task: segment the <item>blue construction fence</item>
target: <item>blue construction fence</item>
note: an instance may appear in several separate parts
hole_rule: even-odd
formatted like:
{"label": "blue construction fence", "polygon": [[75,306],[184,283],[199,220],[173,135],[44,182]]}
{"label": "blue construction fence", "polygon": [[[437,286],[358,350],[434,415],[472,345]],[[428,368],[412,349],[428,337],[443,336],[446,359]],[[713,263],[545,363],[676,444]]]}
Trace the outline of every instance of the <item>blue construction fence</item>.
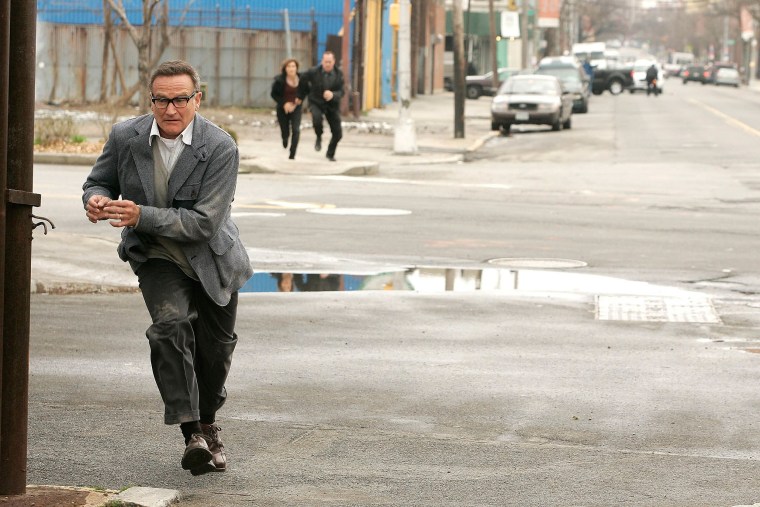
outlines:
{"label": "blue construction fence", "polygon": [[[310,32],[313,26],[317,26],[318,55],[325,50],[328,35],[336,35],[342,30],[344,0],[259,0],[255,1],[227,0],[199,0],[191,1],[167,0],[169,22],[169,26],[200,27],[227,29],[278,31],[285,30],[286,12],[290,31]],[[104,25],[103,0],[38,0],[38,21],[48,23],[78,25]],[[134,25],[143,25],[143,0],[122,0],[129,22]],[[121,24],[117,16],[113,16],[114,24]]]}

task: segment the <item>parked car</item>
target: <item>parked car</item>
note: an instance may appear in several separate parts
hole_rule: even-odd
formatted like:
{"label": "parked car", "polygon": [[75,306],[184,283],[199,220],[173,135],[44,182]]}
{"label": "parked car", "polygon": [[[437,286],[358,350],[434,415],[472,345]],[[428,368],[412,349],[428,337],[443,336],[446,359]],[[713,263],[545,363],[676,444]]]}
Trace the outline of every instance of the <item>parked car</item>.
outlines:
{"label": "parked car", "polygon": [[534,74],[545,75],[552,75],[560,79],[566,91],[572,94],[573,100],[573,113],[587,113],[589,100],[591,94],[590,87],[590,78],[586,72],[575,57],[566,57],[551,57],[543,58],[536,69]]}
{"label": "parked car", "polygon": [[[470,75],[466,76],[466,96],[470,99],[477,99],[483,95],[494,96],[498,88],[494,88],[492,78],[494,72],[490,71],[481,75]],[[499,68],[499,86],[508,78],[520,72],[520,69],[510,68]]]}
{"label": "parked car", "polygon": [[715,78],[715,85],[722,85],[733,86],[738,88],[741,82],[740,74],[737,69],[733,68],[724,67],[717,70]]}
{"label": "parked car", "polygon": [[716,77],[719,70],[723,68],[730,68],[734,69],[738,71],[736,64],[729,62],[714,62],[706,68],[707,75],[706,80],[707,83],[714,84],[716,83]]}
{"label": "parked car", "polygon": [[661,67],[655,60],[641,59],[634,62],[633,70],[631,71],[632,83],[629,89],[630,93],[634,93],[637,91],[647,91],[646,73],[652,64],[655,64],[657,68],[657,93],[663,93],[664,75]]}
{"label": "parked car", "polygon": [[508,134],[513,124],[527,124],[550,125],[555,132],[563,128],[570,129],[573,104],[572,94],[564,90],[562,84],[559,79],[553,76],[532,74],[530,75],[515,75],[504,82],[493,99],[491,107],[491,130],[500,130],[504,134]]}
{"label": "parked car", "polygon": [[694,66],[689,66],[683,69],[680,74],[682,78],[683,84],[687,84],[690,81],[701,82],[699,83],[706,84],[707,74],[704,66],[698,65],[692,65]]}

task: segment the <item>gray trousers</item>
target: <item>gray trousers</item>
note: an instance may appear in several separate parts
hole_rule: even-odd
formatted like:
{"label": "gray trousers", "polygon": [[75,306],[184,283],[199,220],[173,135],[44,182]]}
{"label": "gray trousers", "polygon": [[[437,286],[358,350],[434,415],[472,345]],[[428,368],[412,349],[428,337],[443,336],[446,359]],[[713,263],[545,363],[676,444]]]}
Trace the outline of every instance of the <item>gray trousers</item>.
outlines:
{"label": "gray trousers", "polygon": [[200,420],[200,414],[214,414],[225,402],[227,393],[224,385],[230,369],[233,352],[237,342],[237,336],[234,332],[238,295],[234,293],[228,305],[221,307],[208,298],[200,283],[190,278],[174,263],[163,259],[150,259],[137,270],[140,288],[153,323],[147,330],[146,335],[150,345],[153,374],[165,406],[165,424],[176,424]]}

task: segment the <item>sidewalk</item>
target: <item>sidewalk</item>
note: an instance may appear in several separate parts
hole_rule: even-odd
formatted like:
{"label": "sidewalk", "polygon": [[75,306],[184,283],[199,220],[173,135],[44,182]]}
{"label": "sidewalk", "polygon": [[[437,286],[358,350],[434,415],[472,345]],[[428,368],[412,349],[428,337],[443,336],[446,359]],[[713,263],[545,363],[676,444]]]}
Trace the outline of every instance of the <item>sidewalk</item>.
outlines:
{"label": "sidewalk", "polygon": [[[415,124],[417,154],[394,154],[394,129],[399,117],[399,103],[395,102],[383,108],[369,111],[359,118],[343,117],[343,136],[336,153],[336,162],[327,161],[324,155],[329,138],[329,130],[326,125],[322,152],[316,152],[313,147],[315,140],[310,115],[304,115],[300,142],[295,160],[288,160],[288,150],[281,148],[279,129],[271,113],[257,113],[243,119],[236,118],[237,124],[233,124],[238,136],[238,145],[241,157],[240,173],[263,173],[329,175],[376,175],[382,166],[414,165],[452,163],[464,160],[468,153],[479,149],[486,140],[494,135],[490,130],[490,97],[465,101],[465,138],[454,139],[454,93],[440,92],[432,95],[420,95],[411,101],[410,115]],[[88,165],[94,164],[98,154],[35,153],[34,163]],[[213,121],[225,114],[223,110],[201,110]]]}

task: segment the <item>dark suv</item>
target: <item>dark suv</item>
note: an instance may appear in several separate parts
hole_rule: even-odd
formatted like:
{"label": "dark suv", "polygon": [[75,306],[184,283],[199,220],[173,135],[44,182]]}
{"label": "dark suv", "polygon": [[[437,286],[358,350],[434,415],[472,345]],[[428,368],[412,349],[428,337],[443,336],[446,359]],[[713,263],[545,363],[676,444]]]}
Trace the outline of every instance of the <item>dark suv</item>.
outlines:
{"label": "dark suv", "polygon": [[688,66],[681,70],[680,75],[683,81],[683,84],[687,84],[687,82],[692,81],[701,82],[699,83],[705,84],[707,80],[708,73],[706,73],[704,66]]}

